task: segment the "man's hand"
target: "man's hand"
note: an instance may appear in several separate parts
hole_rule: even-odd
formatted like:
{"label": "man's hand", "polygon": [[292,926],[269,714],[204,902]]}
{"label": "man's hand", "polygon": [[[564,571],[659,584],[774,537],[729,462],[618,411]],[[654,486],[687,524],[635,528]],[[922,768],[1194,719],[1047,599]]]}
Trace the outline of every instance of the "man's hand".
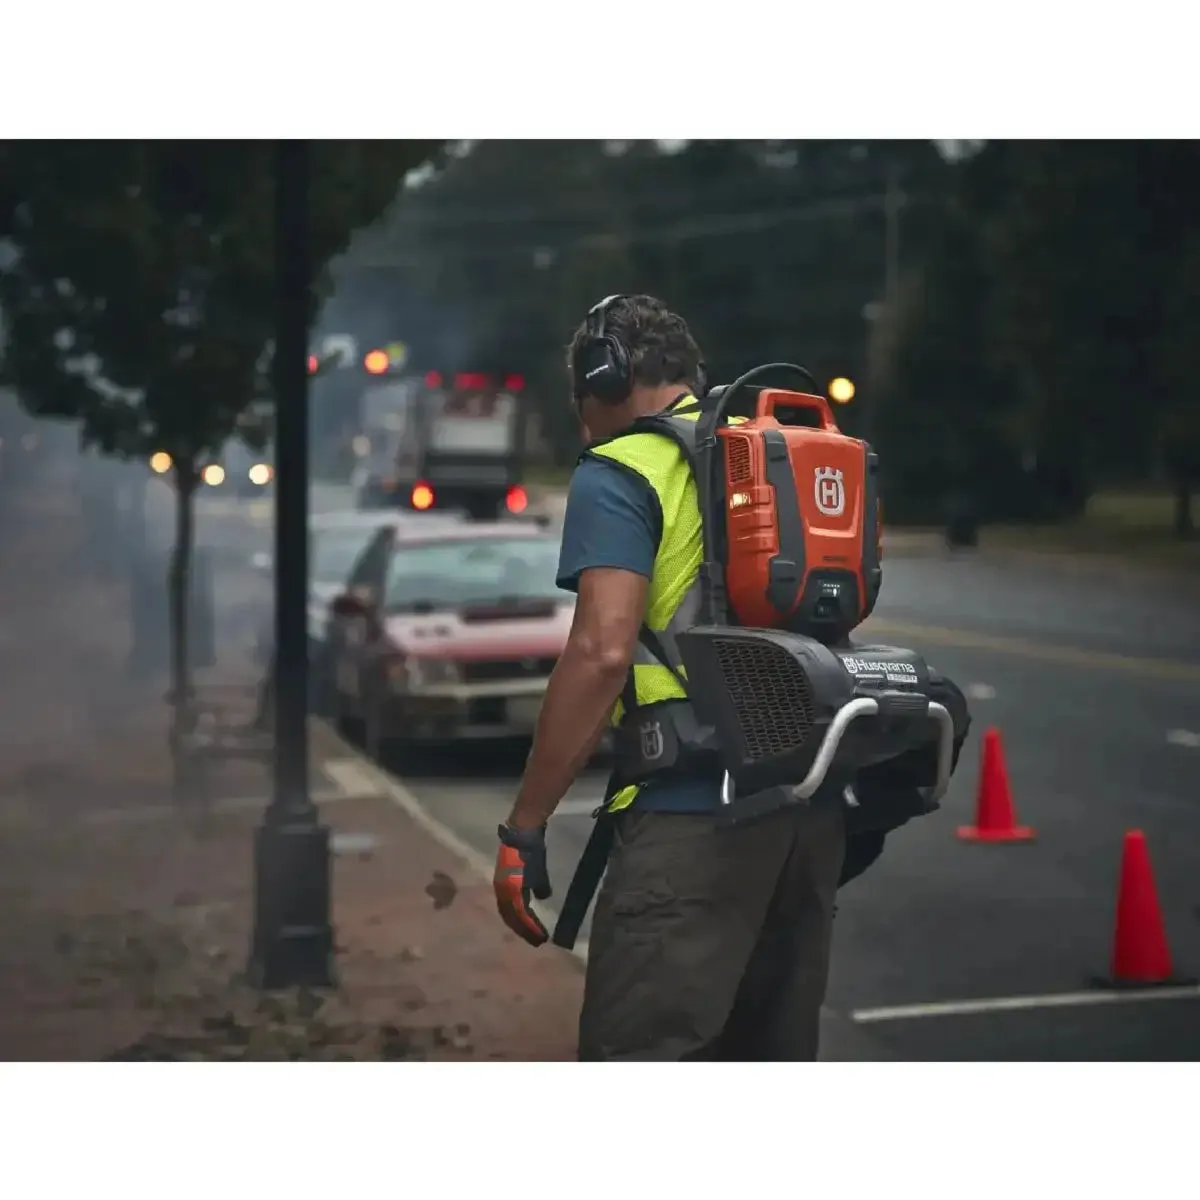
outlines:
{"label": "man's hand", "polygon": [[548,873],[544,826],[531,830],[517,829],[501,824],[497,830],[500,841],[493,880],[499,914],[509,928],[529,944],[536,947],[546,942],[549,936],[547,929],[530,907],[530,894],[540,900],[550,899],[552,892]]}

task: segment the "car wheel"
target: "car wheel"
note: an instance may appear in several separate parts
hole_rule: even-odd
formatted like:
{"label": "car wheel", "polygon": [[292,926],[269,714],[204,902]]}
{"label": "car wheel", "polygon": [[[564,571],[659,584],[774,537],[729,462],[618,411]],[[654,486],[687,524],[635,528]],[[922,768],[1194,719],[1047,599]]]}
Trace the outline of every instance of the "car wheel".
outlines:
{"label": "car wheel", "polygon": [[344,707],[340,707],[335,720],[336,730],[351,744],[361,747],[363,743],[364,725],[361,717],[348,712]]}
{"label": "car wheel", "polygon": [[385,747],[384,712],[383,698],[385,694],[386,685],[383,679],[372,672],[369,678],[364,682],[363,697],[362,746],[368,758],[374,762],[382,762]]}
{"label": "car wheel", "polygon": [[368,702],[364,707],[364,714],[361,720],[361,738],[360,743],[366,757],[373,762],[380,762],[381,738],[381,731],[378,708],[374,703]]}
{"label": "car wheel", "polygon": [[349,698],[343,693],[335,675],[331,692],[330,702],[333,724],[338,733],[351,743],[356,745],[360,744],[363,730],[361,718],[351,709]]}
{"label": "car wheel", "polygon": [[321,717],[330,717],[336,715],[338,705],[330,655],[327,649],[321,642],[309,640],[309,706],[314,715]]}

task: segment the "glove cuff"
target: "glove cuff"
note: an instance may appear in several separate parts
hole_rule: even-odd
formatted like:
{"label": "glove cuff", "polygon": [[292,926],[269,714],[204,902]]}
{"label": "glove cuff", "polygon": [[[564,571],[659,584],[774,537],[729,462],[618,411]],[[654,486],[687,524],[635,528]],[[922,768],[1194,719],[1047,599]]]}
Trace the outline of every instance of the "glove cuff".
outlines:
{"label": "glove cuff", "polygon": [[505,845],[521,850],[536,850],[544,846],[546,830],[544,825],[535,829],[527,830],[516,829],[505,824],[500,824],[497,831],[500,842]]}

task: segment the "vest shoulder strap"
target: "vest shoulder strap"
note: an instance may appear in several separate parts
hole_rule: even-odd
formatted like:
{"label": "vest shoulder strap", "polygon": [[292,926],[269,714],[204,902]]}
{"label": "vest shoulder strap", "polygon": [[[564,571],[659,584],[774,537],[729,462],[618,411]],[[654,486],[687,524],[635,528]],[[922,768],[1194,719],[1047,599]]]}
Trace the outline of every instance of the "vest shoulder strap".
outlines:
{"label": "vest shoulder strap", "polygon": [[661,413],[639,419],[627,433],[653,433],[666,437],[679,448],[693,474],[696,474],[697,418],[684,415]]}

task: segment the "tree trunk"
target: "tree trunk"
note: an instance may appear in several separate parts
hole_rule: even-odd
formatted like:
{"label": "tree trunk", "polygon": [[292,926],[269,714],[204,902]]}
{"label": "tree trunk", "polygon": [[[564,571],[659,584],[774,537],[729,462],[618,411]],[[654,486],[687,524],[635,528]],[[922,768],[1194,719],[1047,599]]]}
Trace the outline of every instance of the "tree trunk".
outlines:
{"label": "tree trunk", "polygon": [[1174,528],[1176,536],[1181,540],[1193,538],[1195,532],[1195,524],[1192,503],[1193,496],[1192,481],[1189,477],[1179,475],[1175,483]]}
{"label": "tree trunk", "polygon": [[194,715],[192,702],[191,659],[189,644],[189,618],[192,558],[194,535],[194,496],[196,488],[195,473],[190,464],[176,464],[176,508],[175,535],[168,577],[169,634],[170,642],[170,682],[169,699],[172,709],[170,742],[176,765],[176,780],[179,784],[183,777],[184,741],[192,731]]}

